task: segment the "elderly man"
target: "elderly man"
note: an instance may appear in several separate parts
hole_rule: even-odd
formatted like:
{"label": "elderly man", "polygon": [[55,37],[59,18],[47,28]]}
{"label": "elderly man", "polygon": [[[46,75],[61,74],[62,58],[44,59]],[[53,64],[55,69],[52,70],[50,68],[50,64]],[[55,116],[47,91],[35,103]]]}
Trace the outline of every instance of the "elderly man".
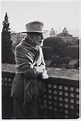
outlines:
{"label": "elderly man", "polygon": [[26,25],[27,33],[27,37],[22,40],[21,41],[16,47],[15,52],[16,70],[16,74],[13,81],[11,91],[11,96],[13,97],[14,103],[14,118],[17,119],[37,119],[39,118],[38,109],[38,99],[43,92],[44,88],[43,81],[42,79],[47,79],[48,77],[47,70],[46,72],[45,64],[44,60],[41,46],[43,43],[43,33],[47,32],[46,31],[42,31],[43,27],[43,23],[38,21],[34,21],[27,24]]}

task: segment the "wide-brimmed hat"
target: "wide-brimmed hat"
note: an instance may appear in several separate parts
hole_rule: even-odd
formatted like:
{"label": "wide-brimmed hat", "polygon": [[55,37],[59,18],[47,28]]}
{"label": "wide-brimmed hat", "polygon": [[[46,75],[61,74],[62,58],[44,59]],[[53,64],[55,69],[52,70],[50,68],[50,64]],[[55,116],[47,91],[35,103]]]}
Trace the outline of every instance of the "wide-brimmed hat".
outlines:
{"label": "wide-brimmed hat", "polygon": [[26,26],[26,30],[28,31],[24,32],[21,33],[25,33],[32,32],[41,33],[46,33],[48,31],[46,30],[42,30],[44,25],[43,24],[42,22],[38,21],[33,21],[28,23],[24,26]]}

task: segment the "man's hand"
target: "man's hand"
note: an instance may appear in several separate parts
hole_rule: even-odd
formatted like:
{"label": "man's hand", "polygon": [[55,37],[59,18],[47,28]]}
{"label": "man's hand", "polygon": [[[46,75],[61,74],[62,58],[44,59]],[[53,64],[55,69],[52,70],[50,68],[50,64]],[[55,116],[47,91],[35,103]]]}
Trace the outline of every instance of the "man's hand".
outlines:
{"label": "man's hand", "polygon": [[48,79],[49,77],[48,73],[47,75],[47,70],[44,70],[43,74],[42,75],[42,79]]}
{"label": "man's hand", "polygon": [[35,71],[38,73],[43,73],[45,69],[45,66],[43,65],[39,66],[34,66]]}

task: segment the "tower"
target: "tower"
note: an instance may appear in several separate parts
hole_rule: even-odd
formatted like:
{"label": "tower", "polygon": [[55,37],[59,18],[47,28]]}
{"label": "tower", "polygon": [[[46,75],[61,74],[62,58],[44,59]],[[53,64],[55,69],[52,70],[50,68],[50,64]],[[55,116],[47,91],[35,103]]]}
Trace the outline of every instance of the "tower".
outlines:
{"label": "tower", "polygon": [[50,37],[54,37],[55,36],[55,32],[53,28],[53,26],[50,31]]}

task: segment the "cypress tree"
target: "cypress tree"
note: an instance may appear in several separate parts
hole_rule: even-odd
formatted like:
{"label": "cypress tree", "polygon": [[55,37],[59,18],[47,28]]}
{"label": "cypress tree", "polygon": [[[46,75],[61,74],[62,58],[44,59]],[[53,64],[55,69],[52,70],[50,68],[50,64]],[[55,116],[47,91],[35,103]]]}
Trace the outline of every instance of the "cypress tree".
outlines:
{"label": "cypress tree", "polygon": [[8,21],[8,17],[7,12],[6,12],[3,23],[2,34],[2,63],[13,63],[14,61],[14,57],[12,49],[12,45],[11,36],[11,32],[9,26],[10,25]]}

